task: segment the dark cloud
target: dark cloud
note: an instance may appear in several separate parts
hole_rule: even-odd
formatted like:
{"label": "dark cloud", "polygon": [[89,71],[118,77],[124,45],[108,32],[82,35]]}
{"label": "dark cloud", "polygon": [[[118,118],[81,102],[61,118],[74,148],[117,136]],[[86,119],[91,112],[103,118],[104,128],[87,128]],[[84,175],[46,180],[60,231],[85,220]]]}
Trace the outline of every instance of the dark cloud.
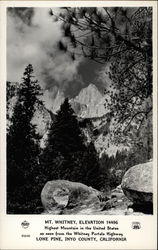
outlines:
{"label": "dark cloud", "polygon": [[65,96],[71,98],[75,97],[77,94],[78,96],[78,94],[83,87],[86,87],[86,85],[84,81],[83,80],[81,75],[77,74],[75,78],[70,82],[68,84],[66,89],[65,87]]}
{"label": "dark cloud", "polygon": [[106,84],[107,83],[102,81],[104,80],[100,78],[103,76],[103,65],[96,62],[92,60],[86,58],[83,62],[82,61],[78,68],[78,74],[82,75],[82,80],[84,81],[85,85],[86,86],[87,86],[91,83],[95,84],[98,88],[102,92]]}

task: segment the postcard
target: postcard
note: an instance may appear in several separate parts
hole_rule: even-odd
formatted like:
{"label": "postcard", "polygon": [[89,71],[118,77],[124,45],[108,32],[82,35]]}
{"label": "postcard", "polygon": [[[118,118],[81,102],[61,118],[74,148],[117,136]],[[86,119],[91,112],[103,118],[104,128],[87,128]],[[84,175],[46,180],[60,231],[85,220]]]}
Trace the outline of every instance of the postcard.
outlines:
{"label": "postcard", "polygon": [[0,117],[1,127],[0,131],[1,201],[1,221],[0,225],[1,249],[122,249],[131,250],[135,249],[152,250],[156,249],[157,235],[157,79],[157,1],[0,1],[0,8],[1,59],[0,68]]}

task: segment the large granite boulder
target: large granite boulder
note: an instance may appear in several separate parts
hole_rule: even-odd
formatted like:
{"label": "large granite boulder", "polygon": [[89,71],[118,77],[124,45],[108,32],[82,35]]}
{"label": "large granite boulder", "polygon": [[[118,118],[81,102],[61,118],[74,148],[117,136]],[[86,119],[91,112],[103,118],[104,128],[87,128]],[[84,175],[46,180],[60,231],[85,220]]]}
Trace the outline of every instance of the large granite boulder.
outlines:
{"label": "large granite boulder", "polygon": [[152,204],[153,200],[153,166],[152,162],[147,162],[149,163],[140,164],[130,168],[125,174],[123,177],[121,185],[123,191],[126,196],[135,204],[141,204],[139,205],[146,204]]}
{"label": "large granite boulder", "polygon": [[59,214],[63,214],[61,213],[68,214],[75,214],[77,213],[84,208],[85,210],[90,208],[95,210],[100,208],[99,193],[100,192],[96,190],[81,183],[73,182],[65,180],[54,180],[46,183],[41,193],[41,199],[44,209],[44,213]]}

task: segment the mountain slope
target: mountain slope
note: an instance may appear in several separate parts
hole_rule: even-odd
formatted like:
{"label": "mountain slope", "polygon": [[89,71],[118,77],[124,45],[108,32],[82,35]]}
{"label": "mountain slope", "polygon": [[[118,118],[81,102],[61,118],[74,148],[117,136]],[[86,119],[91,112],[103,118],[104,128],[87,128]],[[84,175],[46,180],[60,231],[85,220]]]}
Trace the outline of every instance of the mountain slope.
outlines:
{"label": "mountain slope", "polygon": [[[45,141],[47,137],[47,132],[54,118],[54,114],[50,111],[46,109],[45,105],[42,102],[37,105],[36,106],[36,110],[32,120],[32,124],[36,125],[36,131],[39,136],[41,139],[40,143],[43,148]],[[8,130],[11,124],[11,118],[13,114],[14,110],[14,107],[17,101],[17,96],[19,85],[18,83],[11,82],[7,82],[7,128]]]}
{"label": "mountain slope", "polygon": [[62,91],[58,90],[56,94],[54,99],[52,99],[52,105],[51,110],[54,114],[55,113],[59,110],[61,105],[64,101],[65,97],[64,98],[64,93]]}
{"label": "mountain slope", "polygon": [[[116,146],[111,143],[111,139],[109,131],[111,124],[111,118],[109,113],[105,110],[104,103],[104,97],[102,93],[100,93],[96,86],[91,84],[87,87],[82,89],[79,94],[75,98],[70,100],[71,105],[75,112],[78,117],[79,121],[86,136],[88,142],[93,141],[96,148],[100,155],[105,152],[110,155],[114,155],[119,150],[123,150],[121,145]],[[60,106],[64,100],[64,93],[58,90],[51,100],[50,104],[51,110],[46,109],[45,105],[41,104],[41,105],[37,107],[36,111],[33,118],[32,123],[36,125],[36,129],[38,134],[39,134],[41,139],[40,144],[43,149],[47,140],[47,136],[48,134],[49,128],[55,117],[56,112],[60,109]],[[8,121],[10,118],[13,111],[14,106],[16,102],[16,87],[19,86],[12,83],[11,88],[15,88],[14,93],[10,96],[8,96]],[[8,122],[8,128],[11,123]]]}

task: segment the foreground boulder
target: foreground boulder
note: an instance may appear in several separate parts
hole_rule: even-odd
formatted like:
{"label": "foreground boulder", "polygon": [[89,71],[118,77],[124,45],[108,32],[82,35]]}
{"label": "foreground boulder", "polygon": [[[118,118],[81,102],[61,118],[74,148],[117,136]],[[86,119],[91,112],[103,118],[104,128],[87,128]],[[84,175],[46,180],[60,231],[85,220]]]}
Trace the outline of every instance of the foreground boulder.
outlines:
{"label": "foreground boulder", "polygon": [[65,214],[75,214],[80,210],[84,209],[88,209],[90,208],[95,210],[100,208],[100,202],[98,197],[100,192],[96,190],[81,183],[73,182],[65,180],[53,180],[55,181],[50,181],[46,183],[41,193],[41,200],[45,211],[43,212],[45,213],[60,214],[64,213]]}
{"label": "foreground boulder", "polygon": [[153,200],[153,180],[152,182],[153,176],[153,166],[152,162],[147,162],[149,163],[140,164],[130,168],[125,174],[123,177],[122,181],[121,186],[125,195],[135,204],[140,205],[152,204]]}

